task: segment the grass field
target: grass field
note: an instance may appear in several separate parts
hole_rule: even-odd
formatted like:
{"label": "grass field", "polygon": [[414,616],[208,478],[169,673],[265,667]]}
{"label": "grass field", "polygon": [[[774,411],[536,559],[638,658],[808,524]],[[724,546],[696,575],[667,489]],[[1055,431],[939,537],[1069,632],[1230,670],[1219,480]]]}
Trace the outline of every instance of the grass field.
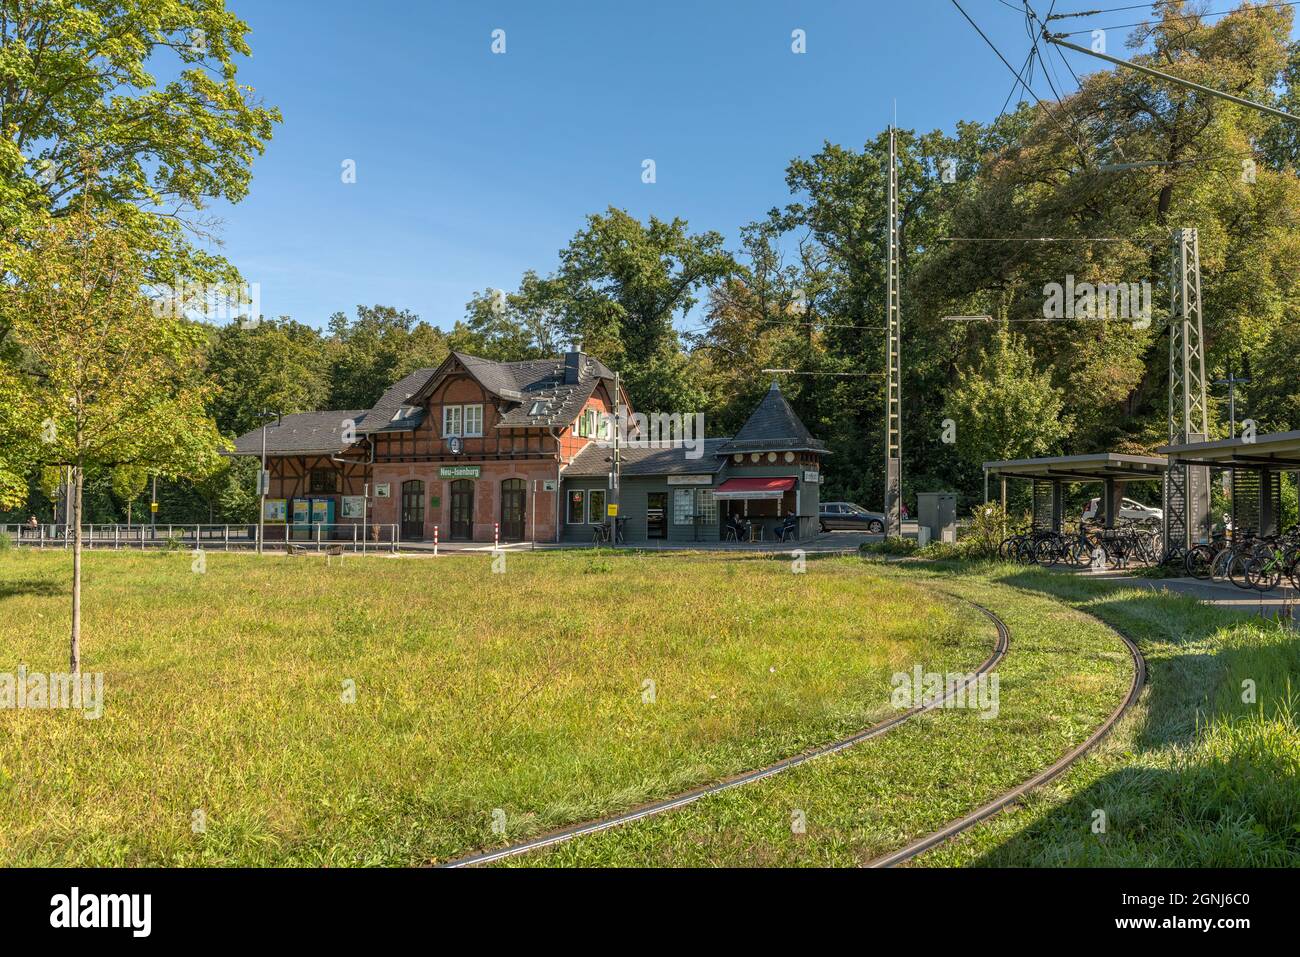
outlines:
{"label": "grass field", "polygon": [[[992,628],[976,611],[904,579],[847,559],[812,562],[798,575],[786,559],[510,553],[505,574],[492,574],[489,555],[436,560],[350,557],[341,569],[315,559],[210,554],[200,575],[188,554],[86,554],[83,670],[104,673],[105,713],[98,721],[62,711],[0,711],[0,862],[6,865],[293,864],[341,866],[430,862],[626,807],[774,760],[888,716],[890,674],[921,664],[927,671],[973,670],[992,650]],[[0,553],[0,672],[65,670],[70,560],[65,553]],[[344,703],[348,681],[355,687],[355,703]]]}
{"label": "grass field", "polygon": [[[1205,867],[1300,867],[1300,634],[1270,622],[1244,618],[1182,598],[1138,590],[1117,592],[1076,579],[1036,574],[1019,580],[1116,626],[1138,642],[1148,663],[1149,684],[1139,704],[1096,751],[1020,807],[984,823],[960,839],[921,858],[927,865]],[[1102,821],[1105,831],[1094,832],[1093,824]]]}
{"label": "grass field", "polygon": [[1102,624],[1045,596],[1010,587],[989,576],[959,575],[940,579],[927,570],[890,566],[887,573],[901,583],[925,584],[970,597],[995,611],[1012,630],[1009,654],[998,667],[1000,704],[996,717],[984,718],[974,709],[945,709],[924,715],[882,737],[748,787],[709,797],[680,811],[588,837],[536,854],[504,861],[509,866],[857,866],[934,831],[1025,780],[1089,736],[1124,698],[1132,676],[1131,658],[1120,640]]}
{"label": "grass field", "polygon": [[[1123,697],[1131,672],[1127,655],[1105,621],[1139,641],[1151,673],[1140,702],[1099,749],[1026,802],[916,860],[918,865],[1084,866],[1300,866],[1300,739],[1296,719],[1300,648],[1296,633],[1146,590],[1118,591],[1071,576],[993,565],[955,569],[890,568],[905,581],[937,576],[946,590],[974,597],[998,612],[1012,629],[1011,651],[1003,666],[999,718],[981,722],[970,710],[932,713],[884,737],[743,789],[714,796],[677,812],[503,863],[508,866],[858,865],[938,829],[1021,782],[1084,738]],[[1254,681],[1255,703],[1241,701],[1244,680]],[[804,823],[804,834],[791,827],[796,811]]]}

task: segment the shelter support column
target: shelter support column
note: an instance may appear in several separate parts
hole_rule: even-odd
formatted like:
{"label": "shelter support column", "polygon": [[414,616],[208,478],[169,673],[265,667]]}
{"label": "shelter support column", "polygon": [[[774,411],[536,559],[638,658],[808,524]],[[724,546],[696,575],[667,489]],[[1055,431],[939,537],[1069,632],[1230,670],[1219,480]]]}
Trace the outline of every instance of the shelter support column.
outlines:
{"label": "shelter support column", "polygon": [[1051,527],[1054,532],[1061,533],[1063,525],[1064,503],[1064,486],[1060,479],[1051,481]]}

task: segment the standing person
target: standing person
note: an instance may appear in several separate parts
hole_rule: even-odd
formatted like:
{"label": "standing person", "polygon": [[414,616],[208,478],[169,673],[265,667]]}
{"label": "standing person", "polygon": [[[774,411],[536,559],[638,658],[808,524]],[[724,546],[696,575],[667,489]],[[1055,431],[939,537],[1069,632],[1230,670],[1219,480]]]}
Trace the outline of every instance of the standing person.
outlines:
{"label": "standing person", "polygon": [[29,532],[29,537],[34,538],[38,537],[39,522],[36,516],[34,514],[30,515],[26,525]]}
{"label": "standing person", "polygon": [[909,517],[909,512],[905,502],[900,504],[901,513],[901,521],[907,521]]}

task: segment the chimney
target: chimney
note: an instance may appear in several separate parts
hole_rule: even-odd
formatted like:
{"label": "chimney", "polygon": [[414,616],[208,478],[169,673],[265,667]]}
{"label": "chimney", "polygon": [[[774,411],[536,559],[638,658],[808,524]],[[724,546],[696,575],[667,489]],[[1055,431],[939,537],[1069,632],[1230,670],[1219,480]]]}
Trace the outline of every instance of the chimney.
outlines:
{"label": "chimney", "polygon": [[580,380],[585,357],[579,344],[564,354],[564,384],[569,385],[577,384]]}

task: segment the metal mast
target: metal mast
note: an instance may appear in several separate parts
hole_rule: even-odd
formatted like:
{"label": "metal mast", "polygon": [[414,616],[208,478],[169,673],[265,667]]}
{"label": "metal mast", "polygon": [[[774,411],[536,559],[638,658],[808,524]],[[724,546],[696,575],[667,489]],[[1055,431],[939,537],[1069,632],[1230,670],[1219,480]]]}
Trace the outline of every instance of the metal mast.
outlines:
{"label": "metal mast", "polygon": [[[1171,271],[1171,302],[1169,332],[1169,438],[1172,445],[1206,440],[1208,436],[1207,400],[1202,317],[1198,234],[1196,228],[1183,228],[1174,232]],[[1210,509],[1209,468],[1171,463],[1164,484],[1165,540],[1166,555],[1171,549],[1188,548],[1207,531]]]}
{"label": "metal mast", "polygon": [[885,466],[885,493],[886,537],[901,536],[901,348],[899,292],[898,191],[896,132],[892,123],[889,132],[888,205],[887,323],[887,346]]}

